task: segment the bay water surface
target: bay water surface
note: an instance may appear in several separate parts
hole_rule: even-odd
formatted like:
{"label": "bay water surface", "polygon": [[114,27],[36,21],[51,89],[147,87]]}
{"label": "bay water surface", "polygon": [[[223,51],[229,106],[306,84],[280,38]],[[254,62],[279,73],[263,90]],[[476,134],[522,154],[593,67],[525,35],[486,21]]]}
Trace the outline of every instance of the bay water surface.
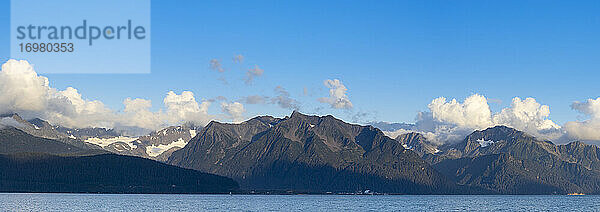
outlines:
{"label": "bay water surface", "polygon": [[568,196],[552,195],[548,196],[524,195],[513,196],[505,195],[471,195],[467,196],[457,195],[426,195],[422,196],[404,195],[376,195],[372,196],[352,195],[188,195],[166,194],[90,194],[20,193],[0,193],[0,211],[338,211],[342,210],[365,211],[600,211],[600,196]]}

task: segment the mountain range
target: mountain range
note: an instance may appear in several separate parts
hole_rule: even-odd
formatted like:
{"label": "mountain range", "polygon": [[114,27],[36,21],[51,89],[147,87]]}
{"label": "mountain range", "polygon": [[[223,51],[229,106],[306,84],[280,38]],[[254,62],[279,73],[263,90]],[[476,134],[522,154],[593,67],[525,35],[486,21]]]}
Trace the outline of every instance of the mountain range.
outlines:
{"label": "mountain range", "polygon": [[428,161],[439,171],[450,177],[459,184],[490,190],[497,193],[508,194],[558,194],[575,193],[598,194],[600,190],[599,150],[597,146],[585,144],[581,142],[573,142],[563,145],[555,145],[550,141],[538,139],[523,132],[504,126],[497,126],[489,129],[474,132],[466,137],[463,141],[453,145],[443,146],[438,154],[427,154],[422,157]]}
{"label": "mountain range", "polygon": [[[43,174],[33,171],[27,175],[8,175],[0,180],[0,190],[28,191],[39,186],[40,191],[135,193],[139,192],[180,193],[270,191],[280,193],[351,193],[368,190],[393,194],[560,194],[575,193],[600,194],[600,152],[597,146],[576,141],[560,146],[509,127],[499,126],[473,132],[460,142],[441,144],[429,140],[420,133],[412,132],[389,139],[379,128],[346,123],[331,116],[311,116],[294,111],[291,115],[283,118],[260,116],[238,124],[211,122],[206,127],[173,126],[138,137],[127,136],[112,129],[96,128],[75,129],[52,125],[40,119],[24,120],[16,114],[2,115],[4,124],[9,117],[11,125],[0,129],[0,161],[5,161],[0,170],[13,173],[31,166],[41,172],[49,172],[44,167],[68,171],[84,170],[86,174],[70,176],[59,173]],[[59,188],[64,177],[74,184],[70,187]],[[104,182],[113,182],[114,186],[94,185],[85,186],[92,182]],[[16,179],[36,179],[38,184],[24,183]],[[207,187],[206,182],[217,186],[213,188]],[[103,174],[109,178],[93,178]],[[172,183],[172,187],[165,186],[167,182]],[[85,168],[87,163],[93,168]],[[20,185],[18,189],[10,185]]]}
{"label": "mountain range", "polygon": [[17,114],[2,117],[3,124],[0,128],[0,180],[0,192],[71,192],[116,193],[226,193],[238,190],[238,184],[232,179],[202,172],[169,165],[149,159],[115,154],[108,151],[99,146],[73,138],[66,137],[47,126],[35,125],[31,122],[22,120]]}
{"label": "mountain range", "polygon": [[17,114],[0,115],[0,118],[14,120],[11,126],[33,136],[60,141],[75,146],[86,149],[100,149],[117,154],[135,156],[161,161],[166,161],[172,152],[181,148],[186,145],[189,140],[196,135],[196,131],[202,127],[190,126],[173,126],[141,136],[131,136],[113,129],[99,128],[84,128],[74,129],[56,125],[52,125],[46,121],[36,118],[29,120],[25,120]]}

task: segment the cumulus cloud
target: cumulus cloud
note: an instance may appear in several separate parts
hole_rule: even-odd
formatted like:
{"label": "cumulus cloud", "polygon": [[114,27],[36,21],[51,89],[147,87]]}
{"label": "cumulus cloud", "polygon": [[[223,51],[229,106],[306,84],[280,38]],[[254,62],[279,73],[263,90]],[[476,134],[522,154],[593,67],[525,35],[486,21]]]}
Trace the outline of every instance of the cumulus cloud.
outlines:
{"label": "cumulus cloud", "polygon": [[123,101],[125,108],[122,113],[118,114],[117,123],[120,126],[128,126],[139,127],[147,129],[159,129],[169,125],[191,124],[203,126],[215,117],[208,114],[208,109],[211,104],[211,101],[205,100],[200,103],[196,100],[193,93],[189,91],[185,91],[180,94],[170,91],[163,100],[166,110],[161,110],[154,112],[149,109],[152,107],[152,101],[138,98],[134,99],[128,98]]}
{"label": "cumulus cloud", "polygon": [[586,115],[588,115],[593,119],[600,119],[600,97],[596,99],[589,99],[584,102],[575,102],[571,104],[571,108],[577,111]]}
{"label": "cumulus cloud", "polygon": [[151,100],[127,98],[123,101],[124,107],[122,112],[112,110],[105,106],[101,101],[84,99],[77,89],[69,87],[64,90],[60,90],[50,87],[48,78],[37,75],[32,65],[25,61],[10,60],[1,66],[0,76],[0,113],[17,113],[26,118],[42,118],[54,124],[58,124],[68,127],[104,127],[111,128],[117,126],[137,127],[149,129],[158,129],[162,127],[190,122],[200,125],[204,125],[214,117],[207,114],[208,108],[211,103],[207,101],[197,102],[192,92],[184,91],[179,95],[171,91],[164,99],[165,111],[161,110],[154,112],[150,111],[152,104]]}
{"label": "cumulus cloud", "polygon": [[179,95],[172,91],[169,91],[163,101],[165,106],[167,107],[167,112],[170,117],[175,120],[172,122],[179,122],[183,120],[188,120],[201,119],[201,116],[207,114],[208,107],[210,106],[210,102],[204,100],[200,105],[196,100],[193,93],[189,91],[184,91]]}
{"label": "cumulus cloud", "polygon": [[218,59],[211,59],[210,62],[210,69],[217,71],[222,73],[226,71],[225,70],[222,66],[222,65]]}
{"label": "cumulus cloud", "polygon": [[550,111],[548,105],[542,105],[533,98],[529,98],[523,99],[516,97],[512,100],[511,106],[503,109],[498,113],[492,114],[487,100],[484,96],[477,94],[467,97],[462,103],[455,99],[448,101],[445,97],[436,98],[428,105],[429,111],[420,112],[417,116],[415,126],[410,129],[403,129],[393,132],[385,132],[391,136],[396,136],[403,133],[410,132],[417,132],[421,133],[430,140],[436,143],[454,142],[464,139],[464,137],[475,130],[479,130],[498,125],[503,125],[515,128],[545,139],[554,139],[559,138],[562,134],[561,127],[549,119]]}
{"label": "cumulus cloud", "polygon": [[128,98],[123,101],[125,108],[123,111],[125,118],[123,121],[122,125],[129,126],[134,126],[147,129],[156,129],[165,124],[166,124],[163,120],[164,114],[161,112],[154,112],[150,111],[152,104],[151,100],[149,100],[138,98],[132,99]]}
{"label": "cumulus cloud", "polygon": [[353,104],[349,99],[347,95],[348,90],[343,84],[340,80],[336,79],[333,80],[329,79],[324,81],[324,85],[329,89],[329,97],[322,97],[317,100],[320,102],[329,104],[332,108],[339,109],[349,109],[353,108]]}
{"label": "cumulus cloud", "polygon": [[42,76],[38,76],[31,65],[26,61],[9,60],[8,62],[2,65],[2,70],[0,73],[0,110],[9,111],[20,109],[21,110],[36,111],[44,109],[48,103],[48,99],[57,92],[49,87],[49,83],[47,78]]}
{"label": "cumulus cloud", "polygon": [[569,137],[574,139],[588,141],[600,141],[600,121],[596,120],[587,120],[585,121],[572,121],[565,123],[564,127]]}
{"label": "cumulus cloud", "polygon": [[549,106],[540,104],[533,98],[527,98],[522,100],[518,97],[513,98],[513,99],[510,107],[502,109],[500,113],[494,115],[493,118],[494,124],[499,125],[504,125],[529,132],[537,132],[545,130],[559,129],[560,127],[552,121],[548,119],[550,114]]}
{"label": "cumulus cloud", "polygon": [[252,81],[253,83],[255,77],[258,77],[263,75],[264,71],[263,69],[259,68],[258,64],[257,66],[256,64],[255,67],[251,69],[250,69],[246,72],[245,83],[248,84],[252,84]]}
{"label": "cumulus cloud", "polygon": [[479,129],[487,127],[491,125],[491,113],[489,106],[485,97],[481,95],[475,94],[465,99],[464,103],[459,103],[455,98],[447,102],[445,97],[440,97],[433,100],[428,106],[434,119],[440,122],[453,124],[459,126],[476,129]]}
{"label": "cumulus cloud", "polygon": [[230,103],[222,102],[221,105],[222,112],[224,113],[231,119],[235,122],[240,122],[244,120],[244,116],[245,110],[244,105],[238,102],[234,102]]}
{"label": "cumulus cloud", "polygon": [[579,121],[572,121],[565,123],[564,128],[570,138],[574,139],[592,141],[600,141],[600,97],[596,99],[589,99],[584,102],[574,102],[571,106],[571,108],[589,117],[589,120]]}
{"label": "cumulus cloud", "polygon": [[88,125],[92,123],[98,126],[105,126],[109,124],[105,120],[115,118],[111,111],[102,104],[102,102],[84,100],[76,89],[70,87],[62,91],[50,87],[48,79],[42,76],[38,76],[31,65],[26,61],[10,60],[2,65],[2,69],[0,72],[0,113],[8,113],[17,112],[26,117],[42,117],[50,121],[70,126]]}

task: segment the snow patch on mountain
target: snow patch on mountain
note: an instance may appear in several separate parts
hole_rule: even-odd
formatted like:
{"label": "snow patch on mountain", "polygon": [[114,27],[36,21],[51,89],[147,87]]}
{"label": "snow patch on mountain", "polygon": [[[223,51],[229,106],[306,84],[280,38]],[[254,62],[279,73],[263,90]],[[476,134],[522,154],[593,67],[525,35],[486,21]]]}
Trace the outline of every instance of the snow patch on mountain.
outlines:
{"label": "snow patch on mountain", "polygon": [[172,148],[175,147],[183,148],[188,142],[183,139],[184,138],[180,138],[176,141],[172,142],[171,143],[167,145],[161,144],[157,146],[153,145],[149,146],[146,147],[146,152],[149,156],[154,157],[155,157]]}
{"label": "snow patch on mountain", "polygon": [[486,147],[490,145],[495,143],[495,141],[490,140],[478,139],[477,141],[480,145],[482,147]]}
{"label": "snow patch on mountain", "polygon": [[121,142],[125,143],[131,147],[131,149],[134,149],[138,147],[132,143],[139,138],[134,137],[118,136],[120,137],[104,138],[98,138],[94,137],[86,139],[85,142],[93,144],[95,144],[104,148],[105,147],[109,145],[117,142]]}

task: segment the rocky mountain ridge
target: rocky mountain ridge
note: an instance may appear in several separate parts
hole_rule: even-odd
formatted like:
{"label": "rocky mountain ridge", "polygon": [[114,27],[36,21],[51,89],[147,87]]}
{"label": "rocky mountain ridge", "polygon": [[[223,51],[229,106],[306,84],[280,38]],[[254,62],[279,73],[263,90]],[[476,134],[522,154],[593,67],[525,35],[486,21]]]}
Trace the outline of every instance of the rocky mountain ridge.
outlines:
{"label": "rocky mountain ridge", "polygon": [[418,193],[455,192],[459,189],[444,176],[439,173],[412,151],[406,149],[398,142],[385,136],[381,131],[373,127],[348,124],[331,116],[310,116],[295,112],[291,116],[281,119],[266,116],[258,117],[239,124],[230,124],[211,122],[184,148],[173,153],[167,163],[234,178],[241,184],[242,188],[305,191],[354,191],[367,189],[391,193]]}

